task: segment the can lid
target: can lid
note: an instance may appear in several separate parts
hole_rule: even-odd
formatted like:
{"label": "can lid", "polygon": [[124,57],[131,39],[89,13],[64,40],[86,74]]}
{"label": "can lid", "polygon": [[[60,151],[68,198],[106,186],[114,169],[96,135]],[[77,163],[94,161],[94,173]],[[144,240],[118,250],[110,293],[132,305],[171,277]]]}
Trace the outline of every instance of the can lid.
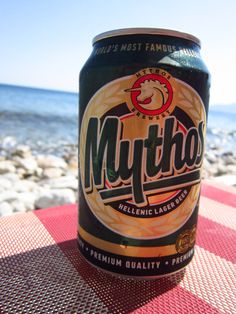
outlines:
{"label": "can lid", "polygon": [[201,43],[199,39],[196,37],[192,35],[187,33],[174,30],[158,28],[123,28],[125,29],[120,29],[108,31],[100,34],[94,37],[93,41],[92,39],[92,44],[94,44],[99,41],[107,38],[120,36],[133,35],[145,34],[148,35],[157,35],[170,36],[187,39],[195,43],[201,47]]}

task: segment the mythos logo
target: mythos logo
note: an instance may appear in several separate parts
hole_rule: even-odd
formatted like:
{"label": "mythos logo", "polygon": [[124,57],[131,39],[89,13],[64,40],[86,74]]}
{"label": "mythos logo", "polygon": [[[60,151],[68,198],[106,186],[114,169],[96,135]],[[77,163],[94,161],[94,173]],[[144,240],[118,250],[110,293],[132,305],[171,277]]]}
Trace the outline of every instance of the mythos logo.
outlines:
{"label": "mythos logo", "polygon": [[[204,107],[199,96],[194,89],[185,83],[172,77],[167,71],[157,68],[146,68],[133,75],[124,77],[111,82],[100,89],[90,100],[83,116],[80,137],[80,169],[81,181],[84,195],[92,211],[102,221],[117,218],[110,228],[115,230],[123,216],[141,218],[153,218],[166,215],[179,209],[182,223],[190,215],[196,202],[200,179],[200,170],[202,162],[204,149],[205,117]],[[180,205],[189,200],[188,211],[182,212]],[[132,219],[127,232],[131,232]],[[190,193],[195,196],[189,199]]]}

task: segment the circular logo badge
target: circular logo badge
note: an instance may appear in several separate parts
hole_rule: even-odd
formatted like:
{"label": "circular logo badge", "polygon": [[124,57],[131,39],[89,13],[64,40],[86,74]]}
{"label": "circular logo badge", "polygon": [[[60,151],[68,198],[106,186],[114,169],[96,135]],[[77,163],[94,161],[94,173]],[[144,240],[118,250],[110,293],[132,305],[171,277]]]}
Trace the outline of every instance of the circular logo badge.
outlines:
{"label": "circular logo badge", "polygon": [[132,88],[126,90],[126,92],[130,92],[131,101],[135,108],[141,113],[145,115],[151,116],[155,116],[160,114],[164,112],[170,107],[173,97],[173,90],[169,80],[165,76],[158,74],[150,73],[137,78],[132,87]]}

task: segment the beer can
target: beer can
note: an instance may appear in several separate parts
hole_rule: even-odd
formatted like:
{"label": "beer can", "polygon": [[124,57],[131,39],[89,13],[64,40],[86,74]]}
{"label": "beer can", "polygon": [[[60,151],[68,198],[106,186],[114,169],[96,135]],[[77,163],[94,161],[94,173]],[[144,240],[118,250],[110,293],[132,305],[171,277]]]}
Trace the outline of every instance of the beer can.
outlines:
{"label": "beer can", "polygon": [[79,201],[78,246],[83,256],[93,265],[110,273],[137,278],[154,278],[167,275],[182,270],[193,258],[196,235],[200,192],[201,171],[203,159],[209,96],[210,75],[200,55],[200,41],[192,35],[172,30],[144,28],[116,30],[100,34],[94,38],[92,53],[80,73],[79,102]]}

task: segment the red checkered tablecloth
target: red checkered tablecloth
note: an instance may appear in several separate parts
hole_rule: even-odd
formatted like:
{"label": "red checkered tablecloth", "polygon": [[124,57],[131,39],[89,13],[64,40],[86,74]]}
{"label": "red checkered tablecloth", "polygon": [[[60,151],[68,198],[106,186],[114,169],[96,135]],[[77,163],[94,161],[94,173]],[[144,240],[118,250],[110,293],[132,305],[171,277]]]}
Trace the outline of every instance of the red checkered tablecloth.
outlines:
{"label": "red checkered tablecloth", "polygon": [[204,182],[202,190],[197,242],[194,259],[186,269],[185,273],[179,273],[172,276],[151,281],[141,281],[114,277],[97,270],[88,264],[81,256],[77,248],[76,240],[77,220],[77,205],[71,205],[47,209],[0,218],[0,313],[155,313],[160,314],[183,313],[236,313],[236,271],[235,267],[236,257],[236,189],[229,187],[220,187],[208,182]]}

